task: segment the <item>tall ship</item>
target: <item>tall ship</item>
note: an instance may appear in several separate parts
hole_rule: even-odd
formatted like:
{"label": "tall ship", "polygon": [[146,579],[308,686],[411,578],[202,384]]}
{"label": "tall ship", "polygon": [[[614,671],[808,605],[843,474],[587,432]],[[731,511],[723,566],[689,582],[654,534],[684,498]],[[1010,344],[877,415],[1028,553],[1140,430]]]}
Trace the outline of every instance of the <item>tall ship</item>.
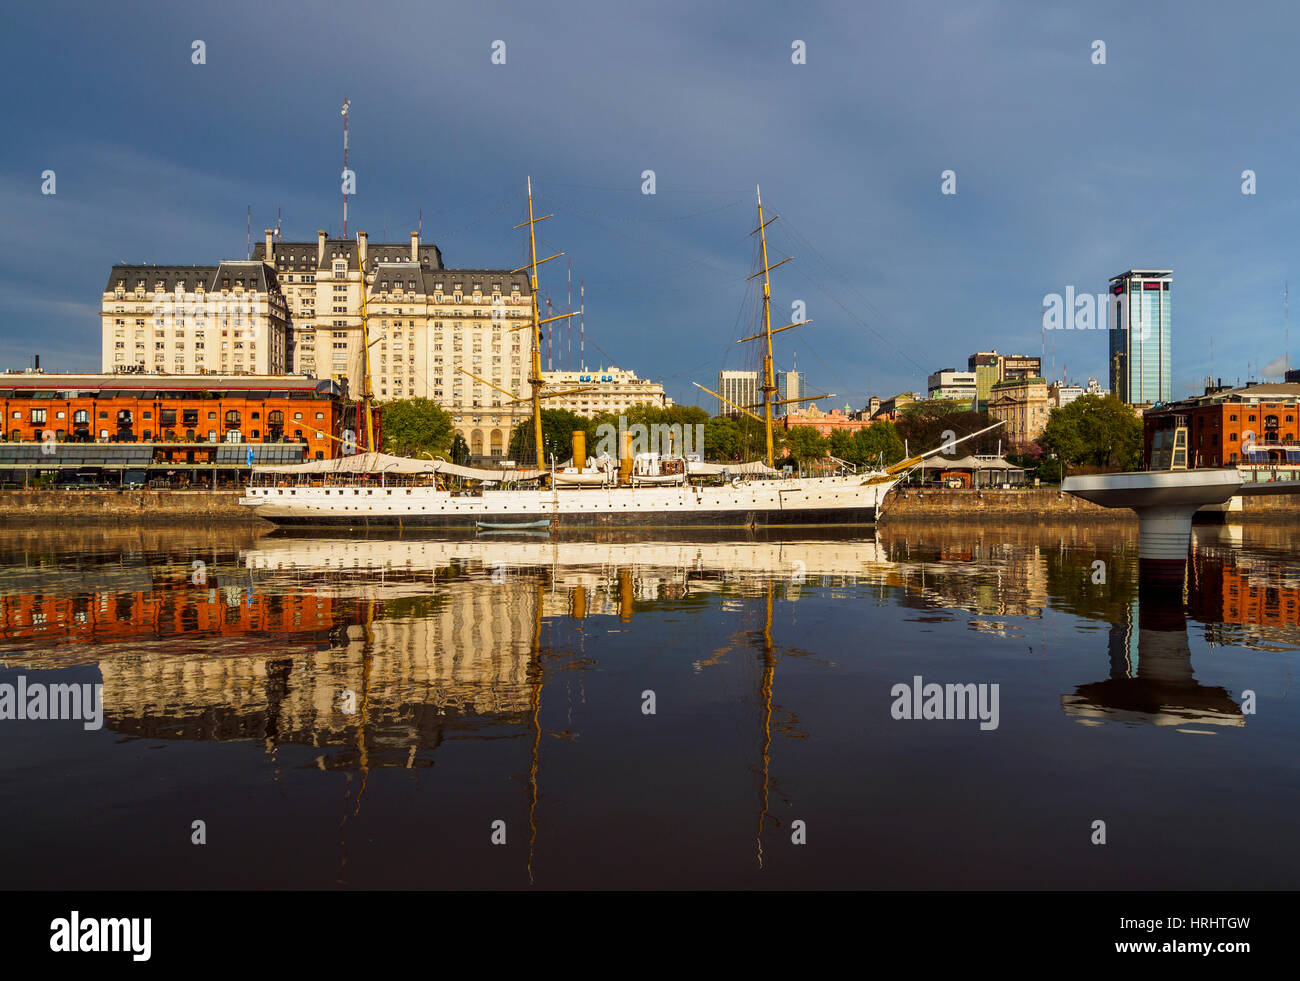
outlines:
{"label": "tall ship", "polygon": [[774,408],[787,402],[811,401],[819,397],[777,400],[772,335],[808,321],[771,328],[771,270],[789,260],[768,261],[766,229],[777,217],[765,219],[760,190],[757,194],[760,269],[749,278],[762,277],[762,329],[743,340],[763,343],[761,403],[743,407],[697,385],[764,427],[766,459],[746,462],[709,462],[683,445],[634,454],[628,433],[620,431],[616,454],[587,455],[586,432],[574,431],[571,460],[546,466],[542,417],[543,400],[581,390],[548,391],[541,372],[542,326],[574,314],[540,317],[538,266],[559,256],[537,259],[536,224],[552,216],[535,217],[530,179],[527,220],[529,257],[531,295],[529,396],[521,399],[462,368],[462,372],[518,402],[531,402],[535,467],[528,469],[481,469],[435,459],[416,459],[381,453],[375,446],[364,272],[361,313],[363,360],[361,452],[295,465],[256,466],[240,503],[278,526],[525,530],[618,526],[634,528],[744,528],[874,524],[881,515],[888,492],[908,471],[952,443],[889,466],[862,471],[850,464],[831,459],[829,472],[807,476],[799,467],[775,467]]}

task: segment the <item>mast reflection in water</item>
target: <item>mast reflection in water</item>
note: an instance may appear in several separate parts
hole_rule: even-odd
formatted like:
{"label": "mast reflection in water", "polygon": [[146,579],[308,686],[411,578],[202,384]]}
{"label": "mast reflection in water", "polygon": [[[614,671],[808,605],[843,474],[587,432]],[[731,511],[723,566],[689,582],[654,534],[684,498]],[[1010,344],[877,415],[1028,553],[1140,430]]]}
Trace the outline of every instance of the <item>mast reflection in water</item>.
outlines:
{"label": "mast reflection in water", "polygon": [[[0,720],[0,857],[13,887],[788,888],[1136,887],[1253,888],[1292,886],[1300,864],[1287,830],[1299,800],[1291,681],[1300,629],[1300,568],[1290,556],[1288,529],[1197,529],[1185,589],[1138,595],[1135,531],[1123,525],[957,529],[891,525],[873,535],[636,541],[624,533],[571,540],[505,535],[458,540],[325,538],[174,531],[20,533],[0,556],[0,683],[103,683],[104,729],[90,732],[74,721]],[[891,687],[925,682],[1000,685],[1001,718],[993,732],[970,720],[894,720]],[[1110,845],[1090,845],[1092,821],[1106,820]],[[206,823],[207,844],[191,844],[193,821]]]}

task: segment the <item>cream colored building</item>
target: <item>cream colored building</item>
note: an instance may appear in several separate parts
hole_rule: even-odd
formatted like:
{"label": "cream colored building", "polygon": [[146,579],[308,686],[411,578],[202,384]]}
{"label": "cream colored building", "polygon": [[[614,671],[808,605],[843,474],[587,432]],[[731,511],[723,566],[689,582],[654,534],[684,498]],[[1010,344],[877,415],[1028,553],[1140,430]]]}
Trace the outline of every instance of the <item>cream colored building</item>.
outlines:
{"label": "cream colored building", "polygon": [[1000,433],[1012,447],[1037,440],[1044,432],[1052,405],[1049,399],[1047,382],[1041,377],[1027,377],[995,383],[991,386],[988,410],[992,419],[1004,421],[1005,425]]}
{"label": "cream colored building", "polygon": [[228,261],[215,266],[114,265],[101,301],[102,371],[143,371],[176,374],[280,374],[288,369],[287,337],[289,311],[273,268],[260,261]]}
{"label": "cream colored building", "polygon": [[718,373],[717,393],[722,397],[719,401],[718,416],[741,416],[741,409],[752,410],[760,404],[759,377],[757,371],[732,370],[723,370]]}
{"label": "cream colored building", "polygon": [[360,323],[364,272],[373,392],[377,402],[416,397],[430,398],[448,410],[475,458],[505,457],[512,428],[529,415],[527,403],[511,403],[512,396],[528,398],[529,332],[526,328],[532,312],[528,275],[499,269],[445,269],[437,245],[423,244],[414,232],[408,242],[371,244],[363,231],[353,240],[332,239],[320,230],[315,242],[281,242],[268,229],[250,261],[225,261],[216,266],[113,266],[101,308],[103,371],[138,370],[174,373],[271,374],[286,372],[320,378],[346,379],[350,392],[361,393],[364,368]]}
{"label": "cream colored building", "polygon": [[623,413],[634,406],[647,404],[666,409],[674,404],[665,394],[662,384],[638,378],[633,371],[614,368],[594,370],[542,372],[547,391],[565,391],[573,389],[588,389],[571,395],[546,399],[545,406],[550,409],[562,409],[589,418],[601,413]]}
{"label": "cream colored building", "polygon": [[454,425],[475,458],[504,458],[513,428],[530,410],[492,386],[525,398],[532,392],[527,380],[530,338],[526,326],[531,316],[530,286],[526,273],[489,269],[445,269],[438,246],[422,243],[414,232],[407,243],[370,243],[366,232],[359,232],[356,241],[330,238],[320,230],[315,243],[277,241],[269,229],[254,255],[269,256],[282,281],[290,312],[289,353],[292,370],[323,377],[346,376],[352,392],[360,392],[364,367],[361,340],[362,269],[365,274],[373,393],[378,402],[415,397],[433,399],[453,415]]}

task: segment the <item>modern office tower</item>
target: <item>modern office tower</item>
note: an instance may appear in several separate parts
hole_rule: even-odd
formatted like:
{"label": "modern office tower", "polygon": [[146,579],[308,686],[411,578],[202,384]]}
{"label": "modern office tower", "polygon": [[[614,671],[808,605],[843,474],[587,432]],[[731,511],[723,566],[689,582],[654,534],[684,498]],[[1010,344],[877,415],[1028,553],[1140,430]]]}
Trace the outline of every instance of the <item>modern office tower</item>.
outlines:
{"label": "modern office tower", "polygon": [[1171,296],[1172,270],[1140,270],[1134,269],[1110,278],[1110,292],[1113,298],[1109,315],[1109,367],[1112,392],[1122,401],[1131,405],[1153,405],[1169,401],[1172,396],[1171,319]]}
{"label": "modern office tower", "polygon": [[[776,372],[776,384],[777,388],[776,399],[778,403],[784,402],[788,400],[801,398],[804,394],[805,384],[804,373],[794,370]],[[774,408],[774,415],[779,418],[786,416],[788,412],[799,409],[799,403],[791,404],[778,404]]]}
{"label": "modern office tower", "polygon": [[736,406],[754,411],[760,400],[759,395],[758,371],[731,371],[725,370],[718,373],[718,394],[726,401],[720,401],[719,415],[730,416],[738,416],[742,413]]}

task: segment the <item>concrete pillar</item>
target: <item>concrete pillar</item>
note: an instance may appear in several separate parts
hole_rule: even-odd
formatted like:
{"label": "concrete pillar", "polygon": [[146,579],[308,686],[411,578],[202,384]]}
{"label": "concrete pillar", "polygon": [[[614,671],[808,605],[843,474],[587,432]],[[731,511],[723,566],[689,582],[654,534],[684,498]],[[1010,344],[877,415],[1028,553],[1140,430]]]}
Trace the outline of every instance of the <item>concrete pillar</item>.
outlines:
{"label": "concrete pillar", "polygon": [[1136,513],[1139,521],[1139,574],[1141,582],[1182,586],[1190,542],[1192,518],[1200,506],[1193,504],[1149,507],[1136,506],[1132,508]]}

